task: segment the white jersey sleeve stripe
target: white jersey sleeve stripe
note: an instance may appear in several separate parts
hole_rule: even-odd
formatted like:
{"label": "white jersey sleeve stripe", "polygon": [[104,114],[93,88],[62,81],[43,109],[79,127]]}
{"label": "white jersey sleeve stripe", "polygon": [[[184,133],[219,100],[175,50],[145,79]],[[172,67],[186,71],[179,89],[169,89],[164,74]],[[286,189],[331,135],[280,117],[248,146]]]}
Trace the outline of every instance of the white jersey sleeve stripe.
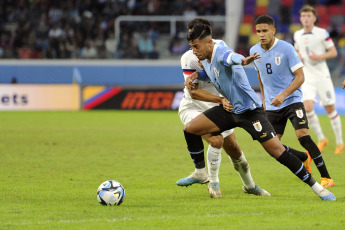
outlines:
{"label": "white jersey sleeve stripe", "polygon": [[292,72],[292,73],[299,69],[300,68],[302,68],[304,66],[302,62],[299,63],[294,66],[290,68]]}
{"label": "white jersey sleeve stripe", "polygon": [[231,56],[235,53],[231,52],[228,57],[227,60],[227,62],[230,66],[232,64],[231,57]]}

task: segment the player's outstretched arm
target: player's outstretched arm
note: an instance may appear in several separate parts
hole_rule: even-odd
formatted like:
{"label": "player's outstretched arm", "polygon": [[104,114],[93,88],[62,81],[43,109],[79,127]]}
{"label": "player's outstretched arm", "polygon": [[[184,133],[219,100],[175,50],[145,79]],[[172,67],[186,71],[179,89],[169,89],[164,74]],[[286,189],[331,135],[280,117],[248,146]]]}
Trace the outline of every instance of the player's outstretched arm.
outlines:
{"label": "player's outstretched arm", "polygon": [[247,65],[249,64],[255,60],[261,58],[260,54],[256,54],[258,53],[256,52],[251,55],[240,60],[242,61],[241,64],[243,65]]}
{"label": "player's outstretched arm", "polygon": [[345,81],[344,79],[342,86],[343,89],[345,89]]}

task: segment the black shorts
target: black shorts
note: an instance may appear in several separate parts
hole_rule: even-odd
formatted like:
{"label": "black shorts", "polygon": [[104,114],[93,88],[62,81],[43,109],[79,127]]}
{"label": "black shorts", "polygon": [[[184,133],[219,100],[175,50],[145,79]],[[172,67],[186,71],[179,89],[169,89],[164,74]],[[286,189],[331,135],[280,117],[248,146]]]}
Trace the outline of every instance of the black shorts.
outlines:
{"label": "black shorts", "polygon": [[275,132],[272,126],[268,120],[265,112],[262,108],[258,108],[254,110],[250,110],[245,112],[241,114],[236,114],[228,112],[224,109],[222,105],[206,110],[203,114],[215,124],[219,128],[221,132],[237,127],[240,127],[244,129],[251,135],[254,140],[258,140],[260,142],[264,142],[274,137],[275,136]]}
{"label": "black shorts", "polygon": [[306,117],[306,114],[305,109],[303,103],[299,102],[301,103],[295,103],[285,107],[279,110],[275,110],[266,111],[268,119],[271,123],[273,127],[277,134],[279,134],[283,135],[285,130],[286,124],[288,118],[290,120],[295,130],[306,128],[308,129],[308,121]]}

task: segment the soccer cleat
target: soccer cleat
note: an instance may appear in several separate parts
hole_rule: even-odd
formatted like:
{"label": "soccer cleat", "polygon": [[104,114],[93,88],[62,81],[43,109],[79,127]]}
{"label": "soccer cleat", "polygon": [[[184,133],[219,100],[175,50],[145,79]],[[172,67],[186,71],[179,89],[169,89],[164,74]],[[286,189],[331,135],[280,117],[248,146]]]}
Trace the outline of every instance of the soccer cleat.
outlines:
{"label": "soccer cleat", "polygon": [[303,163],[304,166],[311,175],[312,173],[311,165],[310,165],[312,161],[312,159],[308,151],[306,151],[306,153],[308,156],[307,161],[306,159]]}
{"label": "soccer cleat", "polygon": [[323,189],[319,194],[319,195],[322,200],[331,201],[335,201],[336,199],[336,197],[330,192],[326,189]]}
{"label": "soccer cleat", "polygon": [[176,182],[177,185],[180,186],[189,186],[196,183],[203,184],[205,184],[209,182],[208,176],[206,175],[207,176],[200,175],[196,172],[192,172],[189,176],[181,179]]}
{"label": "soccer cleat", "polygon": [[221,194],[219,182],[210,182],[208,186],[208,190],[211,198],[221,198],[222,196],[222,192]]}
{"label": "soccer cleat", "polygon": [[320,182],[321,186],[323,186],[324,188],[333,187],[335,185],[334,182],[334,180],[329,178],[323,178],[322,176],[321,180],[321,184]]}
{"label": "soccer cleat", "polygon": [[328,143],[328,138],[327,140],[326,136],[324,140],[320,140],[317,145],[320,151],[321,152],[322,152],[324,148]]}
{"label": "soccer cleat", "polygon": [[245,193],[252,194],[259,196],[271,196],[271,194],[265,190],[260,188],[259,186],[255,185],[255,187],[253,188],[247,189],[249,188],[246,188],[243,184],[243,187],[242,188]]}
{"label": "soccer cleat", "polygon": [[337,144],[336,147],[335,152],[333,153],[338,154],[343,154],[344,153],[345,145],[343,144]]}

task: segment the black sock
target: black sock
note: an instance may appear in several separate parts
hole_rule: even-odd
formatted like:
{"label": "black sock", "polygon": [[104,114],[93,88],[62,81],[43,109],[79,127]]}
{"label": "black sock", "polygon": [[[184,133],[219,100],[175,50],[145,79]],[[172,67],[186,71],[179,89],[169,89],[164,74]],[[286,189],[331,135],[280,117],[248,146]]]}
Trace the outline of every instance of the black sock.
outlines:
{"label": "black sock", "polygon": [[290,146],[284,145],[283,145],[287,151],[294,155],[295,156],[300,160],[303,162],[307,160],[308,159],[308,155],[304,152],[299,151],[289,147]]}
{"label": "black sock", "polygon": [[310,186],[314,185],[315,184],[315,180],[313,179],[311,175],[306,169],[303,165],[301,161],[295,156],[286,151],[284,151],[280,157],[276,160],[285,166],[290,169],[291,173],[292,172],[299,178],[304,182]]}
{"label": "black sock", "polygon": [[319,171],[321,175],[321,177],[330,178],[329,174],[320,151],[317,146],[313,141],[309,135],[308,135],[300,138],[299,139],[300,144],[308,151]]}
{"label": "black sock", "polygon": [[204,151],[204,147],[201,136],[195,135],[188,132],[184,131],[184,135],[187,143],[187,147],[190,153],[192,159],[195,165],[195,168],[199,169],[201,168],[205,168]]}

